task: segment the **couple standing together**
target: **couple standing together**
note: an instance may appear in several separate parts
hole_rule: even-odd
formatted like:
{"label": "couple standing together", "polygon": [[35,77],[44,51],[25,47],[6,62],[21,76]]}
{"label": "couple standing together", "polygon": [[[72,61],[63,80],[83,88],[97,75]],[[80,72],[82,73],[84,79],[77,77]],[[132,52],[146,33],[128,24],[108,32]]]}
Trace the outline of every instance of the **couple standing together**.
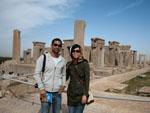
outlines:
{"label": "couple standing together", "polygon": [[[68,82],[67,94],[67,98],[68,112],[71,113],[83,113],[84,108],[87,101],[89,87],[90,73],[89,65],[87,60],[83,57],[81,45],[75,44],[71,47],[70,51],[70,55],[72,60],[70,61],[66,64],[66,62],[64,58],[60,55],[60,52],[62,48],[62,41],[58,38],[56,38],[52,40],[50,52],[45,53],[45,56],[41,55],[38,59],[36,63],[35,73],[34,77],[38,85],[41,103],[41,113],[50,113],[52,110],[52,113],[60,113],[61,109],[61,94],[65,88],[65,84]],[[45,68],[43,73],[42,71],[43,65],[43,61],[45,58],[44,68]],[[46,97],[46,102],[45,100]]]}

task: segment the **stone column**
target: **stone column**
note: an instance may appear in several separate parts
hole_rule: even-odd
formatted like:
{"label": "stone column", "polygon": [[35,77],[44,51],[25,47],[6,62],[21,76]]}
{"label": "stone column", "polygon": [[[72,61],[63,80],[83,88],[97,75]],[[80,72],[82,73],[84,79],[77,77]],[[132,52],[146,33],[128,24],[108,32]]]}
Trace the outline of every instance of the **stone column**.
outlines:
{"label": "stone column", "polygon": [[109,40],[109,60],[110,66],[118,66],[119,64],[119,50],[120,52],[119,48],[119,44],[121,43],[114,41],[110,42]]}
{"label": "stone column", "polygon": [[142,54],[139,54],[139,64],[144,67],[146,64],[146,55]]}
{"label": "stone column", "polygon": [[22,33],[18,30],[16,28],[13,32],[13,46],[12,59],[16,61],[18,63],[20,63],[20,33]]}
{"label": "stone column", "polygon": [[143,55],[139,54],[139,64],[142,64],[142,56]]}
{"label": "stone column", "polygon": [[101,53],[101,67],[104,67],[105,63],[104,65],[104,56],[105,50],[103,46]]}
{"label": "stone column", "polygon": [[137,51],[134,50],[133,53],[133,65],[136,66],[137,64]]}
{"label": "stone column", "polygon": [[131,67],[133,63],[133,55],[131,50],[129,51],[128,52],[128,66],[130,66]]}
{"label": "stone column", "polygon": [[97,38],[92,38],[92,40],[91,38],[92,44],[91,49],[92,47],[91,52],[91,58],[94,65],[95,66],[97,67],[95,68],[99,68],[104,67],[104,45],[105,41],[103,39]]}
{"label": "stone column", "polygon": [[31,49],[26,49],[28,50],[24,50],[24,63],[27,64],[31,64]]}
{"label": "stone column", "polygon": [[109,47],[108,46],[104,46],[104,63],[105,67],[109,67],[110,66],[109,59]]}
{"label": "stone column", "polygon": [[146,55],[143,55],[143,63],[145,67],[146,64]]}
{"label": "stone column", "polygon": [[115,66],[119,66],[120,65],[119,62],[119,52],[120,54],[119,42],[117,46],[116,44],[115,51]]}
{"label": "stone column", "polygon": [[119,66],[121,66],[122,68],[123,64],[123,56],[124,52],[122,51],[120,51],[119,56]]}
{"label": "stone column", "polygon": [[38,57],[42,54],[43,54],[45,46],[45,43],[43,42],[33,42],[33,63],[35,63]]}
{"label": "stone column", "polygon": [[113,48],[109,47],[109,66],[115,66],[115,54]]}
{"label": "stone column", "polygon": [[86,24],[85,21],[81,20],[77,20],[75,21],[74,30],[74,42],[72,43],[76,44],[74,43],[81,45],[81,46],[84,50],[84,36]]}
{"label": "stone column", "polygon": [[71,39],[69,40],[63,40],[64,42],[64,57],[67,61],[71,60],[70,53],[70,49],[73,44],[73,40]]}
{"label": "stone column", "polygon": [[130,57],[131,57],[129,53],[130,51],[131,46],[129,45],[122,45],[120,46],[123,56],[123,64],[124,66],[128,66]]}

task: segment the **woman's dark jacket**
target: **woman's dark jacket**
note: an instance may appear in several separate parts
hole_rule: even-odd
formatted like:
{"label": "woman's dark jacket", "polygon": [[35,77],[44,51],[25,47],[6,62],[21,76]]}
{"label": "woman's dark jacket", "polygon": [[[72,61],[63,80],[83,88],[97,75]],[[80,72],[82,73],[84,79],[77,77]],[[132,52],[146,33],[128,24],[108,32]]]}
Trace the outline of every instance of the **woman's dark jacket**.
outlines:
{"label": "woman's dark jacket", "polygon": [[67,81],[70,77],[70,82],[68,86],[67,95],[67,102],[69,106],[73,106],[80,105],[81,103],[81,99],[82,95],[84,95],[88,96],[89,85],[90,75],[90,71],[89,64],[87,60],[84,59],[82,60],[76,64],[72,63],[73,62],[68,62],[67,65],[66,73],[67,75],[66,74]]}

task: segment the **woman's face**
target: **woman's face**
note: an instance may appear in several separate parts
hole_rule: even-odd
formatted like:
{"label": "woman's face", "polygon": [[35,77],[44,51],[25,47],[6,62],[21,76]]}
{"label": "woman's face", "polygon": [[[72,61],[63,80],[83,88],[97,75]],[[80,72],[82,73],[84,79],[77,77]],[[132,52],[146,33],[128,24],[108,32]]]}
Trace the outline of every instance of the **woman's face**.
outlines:
{"label": "woman's face", "polygon": [[79,48],[75,48],[72,53],[72,55],[74,59],[78,59],[79,58],[81,54],[81,50]]}

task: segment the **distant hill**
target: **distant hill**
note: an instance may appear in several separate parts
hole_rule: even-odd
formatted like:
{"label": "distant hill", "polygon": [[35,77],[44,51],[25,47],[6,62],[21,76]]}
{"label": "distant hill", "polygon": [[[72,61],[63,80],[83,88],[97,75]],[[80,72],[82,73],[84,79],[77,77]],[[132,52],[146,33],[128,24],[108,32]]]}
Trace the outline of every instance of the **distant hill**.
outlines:
{"label": "distant hill", "polygon": [[5,61],[7,60],[11,60],[13,58],[11,57],[0,57],[0,64]]}

